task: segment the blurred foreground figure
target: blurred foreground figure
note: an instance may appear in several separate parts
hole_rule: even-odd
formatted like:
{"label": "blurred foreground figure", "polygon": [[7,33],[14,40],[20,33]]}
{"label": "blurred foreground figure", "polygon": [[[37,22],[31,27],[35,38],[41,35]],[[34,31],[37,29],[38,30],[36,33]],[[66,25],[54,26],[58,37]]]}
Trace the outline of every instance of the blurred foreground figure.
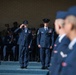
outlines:
{"label": "blurred foreground figure", "polygon": [[67,36],[71,41],[71,43],[69,45],[69,49],[71,52],[67,57],[65,61],[63,61],[61,66],[62,66],[60,75],[76,75],[76,6],[74,6],[68,9],[70,10],[67,11],[67,15],[65,21],[65,26],[64,26],[66,34],[67,34]]}
{"label": "blurred foreground figure", "polygon": [[63,11],[58,11],[56,16],[55,23],[55,29],[57,33],[58,34],[59,34],[58,38],[56,40],[53,51],[52,56],[52,57],[49,70],[49,75],[59,75],[61,70],[61,63],[65,58],[66,60],[68,50],[67,49],[70,42],[70,41],[66,36],[66,34],[64,30],[64,20],[66,16],[67,13]]}

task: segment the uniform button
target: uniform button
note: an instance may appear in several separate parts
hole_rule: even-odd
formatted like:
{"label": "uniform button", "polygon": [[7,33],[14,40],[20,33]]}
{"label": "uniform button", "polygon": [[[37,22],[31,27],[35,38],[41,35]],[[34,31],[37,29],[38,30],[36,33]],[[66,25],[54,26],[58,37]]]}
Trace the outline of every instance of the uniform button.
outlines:
{"label": "uniform button", "polygon": [[55,47],[58,45],[54,44]]}
{"label": "uniform button", "polygon": [[64,61],[62,64],[63,67],[66,67],[67,65],[66,61],[65,63]]}
{"label": "uniform button", "polygon": [[54,53],[57,53],[59,51],[54,50]]}

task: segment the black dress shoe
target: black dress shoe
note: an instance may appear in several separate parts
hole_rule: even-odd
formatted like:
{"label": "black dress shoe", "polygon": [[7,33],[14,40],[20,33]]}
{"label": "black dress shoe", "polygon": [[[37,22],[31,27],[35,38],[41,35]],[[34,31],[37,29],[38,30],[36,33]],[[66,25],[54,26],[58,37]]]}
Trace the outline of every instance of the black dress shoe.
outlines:
{"label": "black dress shoe", "polygon": [[24,69],[27,69],[27,66],[25,66]]}
{"label": "black dress shoe", "polygon": [[25,67],[20,67],[22,69]]}
{"label": "black dress shoe", "polygon": [[41,69],[45,69],[44,65]]}
{"label": "black dress shoe", "polygon": [[44,68],[48,70],[48,67],[46,67]]}

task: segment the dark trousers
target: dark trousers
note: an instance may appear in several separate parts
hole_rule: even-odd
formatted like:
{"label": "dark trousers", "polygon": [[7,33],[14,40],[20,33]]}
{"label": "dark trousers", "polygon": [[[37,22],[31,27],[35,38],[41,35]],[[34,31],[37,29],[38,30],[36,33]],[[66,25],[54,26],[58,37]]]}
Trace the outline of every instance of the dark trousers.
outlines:
{"label": "dark trousers", "polygon": [[8,45],[4,46],[3,52],[4,60],[7,60],[5,61],[9,60],[13,61],[13,56],[12,45]]}
{"label": "dark trousers", "polygon": [[18,60],[19,50],[18,49],[18,45],[14,45],[12,48],[13,54],[13,60],[16,61]]}
{"label": "dark trousers", "polygon": [[1,45],[0,48],[0,60],[3,60],[3,50]]}
{"label": "dark trousers", "polygon": [[49,66],[50,60],[50,54],[51,56],[50,51],[50,49],[48,48],[40,48],[40,58],[42,65],[42,66],[47,67]]}
{"label": "dark trousers", "polygon": [[23,67],[27,67],[29,58],[28,59],[29,51],[28,47],[23,47],[22,45],[22,49],[20,51],[20,58],[19,56],[20,66]]}

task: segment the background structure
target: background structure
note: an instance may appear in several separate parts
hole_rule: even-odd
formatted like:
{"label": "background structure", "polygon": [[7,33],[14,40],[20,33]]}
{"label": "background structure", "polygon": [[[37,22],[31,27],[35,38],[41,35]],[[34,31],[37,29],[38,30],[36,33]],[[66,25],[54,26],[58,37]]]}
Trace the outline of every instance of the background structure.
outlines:
{"label": "background structure", "polygon": [[50,26],[52,26],[53,28],[53,23],[55,18],[56,12],[59,10],[68,10],[66,9],[73,5],[76,5],[76,0],[0,0],[0,31],[5,29],[5,24],[10,24],[10,27],[12,27],[12,23],[15,21],[17,21],[19,24],[22,23],[23,20],[27,19],[29,21],[29,25],[30,27],[34,27],[38,28],[41,23],[42,23],[42,19],[45,18],[50,18],[51,20]]}

